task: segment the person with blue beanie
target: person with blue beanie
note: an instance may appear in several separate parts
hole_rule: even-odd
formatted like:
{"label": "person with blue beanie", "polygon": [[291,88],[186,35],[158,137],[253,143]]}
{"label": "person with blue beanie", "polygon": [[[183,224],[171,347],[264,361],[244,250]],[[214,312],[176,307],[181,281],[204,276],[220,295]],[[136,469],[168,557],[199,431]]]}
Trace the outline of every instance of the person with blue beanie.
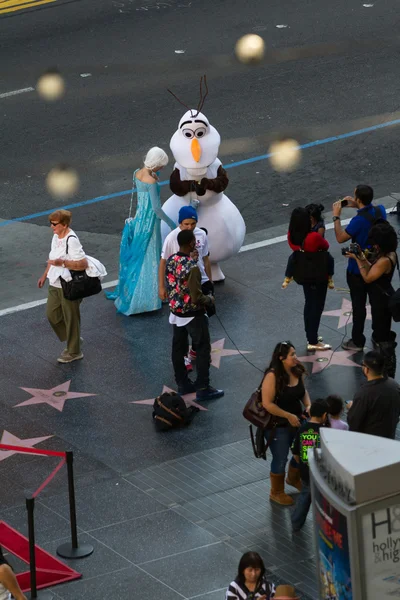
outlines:
{"label": "person with blue beanie", "polygon": [[[202,292],[206,295],[214,292],[214,287],[212,282],[211,267],[209,255],[208,237],[205,231],[197,227],[198,217],[196,210],[191,205],[187,205],[180,208],[178,219],[179,226],[168,234],[163,244],[159,266],[159,297],[163,302],[167,299],[166,276],[166,265],[168,258],[179,251],[178,234],[183,230],[188,230],[193,231],[196,239],[196,247],[192,257],[197,261],[201,276]],[[188,372],[193,371],[191,361],[196,359],[196,350],[192,347],[185,360],[186,367]]]}
{"label": "person with blue beanie", "polygon": [[159,296],[161,300],[166,300],[167,296],[166,288],[165,273],[166,262],[169,257],[179,251],[179,245],[177,239],[179,233],[183,230],[192,230],[196,239],[196,248],[193,256],[197,261],[198,266],[200,270],[203,293],[207,294],[213,291],[210,260],[209,255],[210,255],[207,235],[205,231],[197,227],[198,217],[196,210],[191,205],[184,206],[180,209],[178,218],[179,226],[170,232],[165,239],[162,249],[159,267]]}

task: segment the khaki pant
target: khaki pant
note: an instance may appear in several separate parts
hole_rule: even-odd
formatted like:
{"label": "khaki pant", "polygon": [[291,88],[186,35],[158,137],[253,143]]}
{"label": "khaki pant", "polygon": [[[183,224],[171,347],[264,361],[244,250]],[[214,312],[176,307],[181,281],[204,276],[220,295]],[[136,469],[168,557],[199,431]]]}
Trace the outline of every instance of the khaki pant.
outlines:
{"label": "khaki pant", "polygon": [[81,352],[80,345],[80,307],[81,299],[72,301],[65,299],[61,288],[49,286],[46,313],[49,322],[60,341],[67,341],[67,349],[69,354],[76,355]]}

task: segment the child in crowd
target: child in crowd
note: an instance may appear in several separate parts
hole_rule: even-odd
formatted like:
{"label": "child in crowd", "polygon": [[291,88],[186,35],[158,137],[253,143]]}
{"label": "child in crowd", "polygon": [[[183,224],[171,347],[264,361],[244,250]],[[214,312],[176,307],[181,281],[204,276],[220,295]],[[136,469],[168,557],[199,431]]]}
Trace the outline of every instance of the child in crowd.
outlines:
{"label": "child in crowd", "polygon": [[276,588],[276,592],[274,598],[274,600],[300,600],[298,595],[297,595],[294,587],[290,585],[278,585]]}
{"label": "child in crowd", "polygon": [[344,401],[340,396],[336,395],[329,395],[326,400],[328,408],[328,415],[330,427],[336,429],[344,430],[348,430],[349,428],[348,424],[342,420],[340,418],[343,412],[344,406]]}
{"label": "child in crowd", "polygon": [[[325,223],[322,214],[324,207],[322,204],[311,203],[304,208],[310,213],[311,227],[311,232],[319,233],[323,237],[325,237]],[[289,284],[293,281],[294,261],[295,254],[293,251],[288,260],[284,280],[282,284],[282,289],[286,289]],[[329,253],[329,258],[328,289],[334,289],[334,283],[333,279],[334,269],[334,262],[333,258]]]}
{"label": "child in crowd", "polygon": [[[196,361],[196,351],[191,347],[187,355],[184,359],[187,372],[190,373],[193,371],[192,361]],[[202,290],[205,295],[211,294],[214,295],[214,286],[211,280],[202,283]],[[198,228],[205,232],[205,233],[208,238],[208,231],[205,227]],[[198,256],[198,252],[196,249],[197,254]]]}
{"label": "child in crowd", "polygon": [[302,485],[302,488],[296,502],[295,508],[291,515],[291,518],[293,531],[299,531],[304,525],[311,503],[310,474],[309,475],[308,456],[309,450],[315,447],[320,447],[320,428],[326,422],[328,409],[326,401],[322,399],[318,399],[311,404],[310,411],[310,420],[299,427],[292,446],[292,451],[294,458],[299,464],[299,468]]}

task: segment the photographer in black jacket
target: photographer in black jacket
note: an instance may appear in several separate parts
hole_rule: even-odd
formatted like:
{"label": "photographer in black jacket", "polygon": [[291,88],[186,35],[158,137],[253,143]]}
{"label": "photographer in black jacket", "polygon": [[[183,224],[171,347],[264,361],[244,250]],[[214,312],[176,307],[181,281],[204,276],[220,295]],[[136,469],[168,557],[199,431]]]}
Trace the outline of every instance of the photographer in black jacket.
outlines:
{"label": "photographer in black jacket", "polygon": [[349,410],[347,418],[350,431],[352,431],[394,439],[400,415],[400,387],[395,380],[384,376],[384,358],[379,351],[370,351],[365,354],[362,368],[367,381],[354,396],[353,402],[348,404]]}

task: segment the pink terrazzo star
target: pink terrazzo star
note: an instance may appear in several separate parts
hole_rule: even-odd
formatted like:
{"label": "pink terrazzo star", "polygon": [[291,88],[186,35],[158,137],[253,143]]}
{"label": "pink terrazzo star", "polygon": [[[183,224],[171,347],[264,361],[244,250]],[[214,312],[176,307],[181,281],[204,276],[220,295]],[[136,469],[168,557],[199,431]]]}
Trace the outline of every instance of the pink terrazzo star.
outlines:
{"label": "pink terrazzo star", "polygon": [[[353,323],[352,314],[352,302],[344,297],[342,300],[342,305],[340,309],[322,312],[323,316],[328,316],[339,317],[338,329],[344,327],[349,324]],[[372,320],[371,311],[371,306],[367,304],[366,308],[367,312],[366,320]]]}
{"label": "pink terrazzo star", "polygon": [[225,356],[230,356],[251,353],[250,351],[244,351],[225,349],[224,350],[225,338],[219,340],[212,343],[211,346],[211,363],[214,367],[219,369],[220,367],[221,358]]}
{"label": "pink terrazzo star", "polygon": [[[53,437],[52,435],[35,438],[25,439],[21,439],[5,430],[4,430],[1,438],[0,443],[9,445],[22,446],[27,448],[31,448],[36,445],[44,441]],[[0,450],[0,461],[5,460],[15,454],[19,454],[20,452],[13,450]]]}
{"label": "pink terrazzo star", "polygon": [[49,389],[19,388],[31,394],[33,397],[14,406],[15,407],[46,403],[61,412],[63,411],[65,402],[69,399],[79,398],[91,396],[95,396],[96,394],[73,392],[68,391],[72,380],[70,380],[53,388]]}
{"label": "pink terrazzo star", "polygon": [[312,373],[316,373],[322,371],[325,367],[335,365],[351,367],[360,367],[362,366],[348,359],[354,354],[358,352],[354,350],[350,351],[335,351],[337,352],[331,351],[317,351],[313,354],[297,358],[302,363],[308,362],[313,364],[312,369]]}
{"label": "pink terrazzo star", "polygon": [[[182,397],[185,402],[187,406],[193,406],[197,408],[202,411],[206,411],[209,410],[194,401],[196,397],[196,393],[189,393],[191,394],[186,394],[182,396]],[[139,401],[133,401],[129,403],[132,403],[145,405],[149,405],[153,406],[155,398],[148,399]],[[170,392],[174,392],[176,391],[164,385],[161,393]]]}

